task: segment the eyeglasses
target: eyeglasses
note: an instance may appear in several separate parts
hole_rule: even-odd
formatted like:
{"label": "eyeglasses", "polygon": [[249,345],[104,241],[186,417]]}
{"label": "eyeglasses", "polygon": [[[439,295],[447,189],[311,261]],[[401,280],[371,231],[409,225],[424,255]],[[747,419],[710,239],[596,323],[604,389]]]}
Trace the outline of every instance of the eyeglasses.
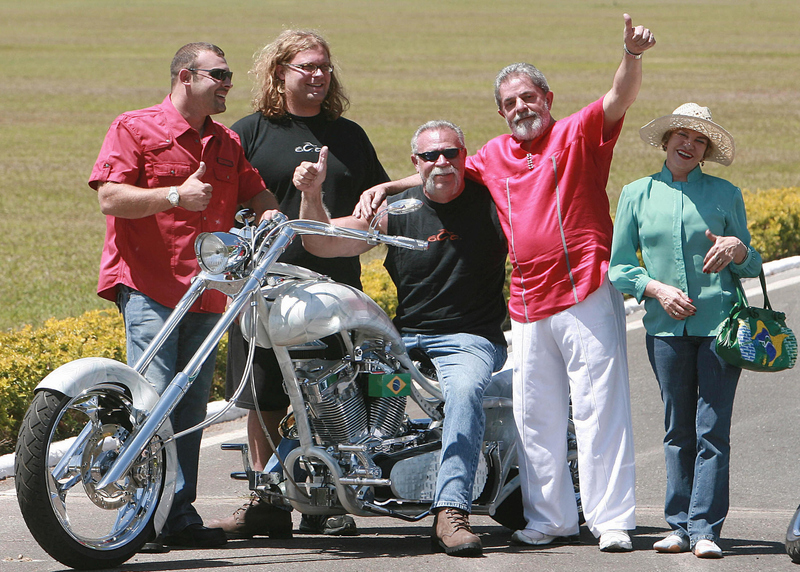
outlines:
{"label": "eyeglasses", "polygon": [[417,156],[428,162],[436,162],[441,154],[447,159],[451,160],[456,158],[460,154],[461,150],[460,148],[450,148],[442,150],[436,150],[418,153],[416,153]]}
{"label": "eyeglasses", "polygon": [[298,64],[286,63],[282,65],[294,68],[305,73],[312,75],[318,70],[320,70],[325,73],[331,73],[335,70],[332,64],[325,64],[319,65],[312,63],[308,62],[306,63]]}
{"label": "eyeglasses", "polygon": [[232,71],[227,70],[219,68],[210,69],[194,68],[186,68],[190,71],[194,73],[201,71],[206,72],[208,76],[215,80],[220,81],[228,80],[232,79],[233,73]]}

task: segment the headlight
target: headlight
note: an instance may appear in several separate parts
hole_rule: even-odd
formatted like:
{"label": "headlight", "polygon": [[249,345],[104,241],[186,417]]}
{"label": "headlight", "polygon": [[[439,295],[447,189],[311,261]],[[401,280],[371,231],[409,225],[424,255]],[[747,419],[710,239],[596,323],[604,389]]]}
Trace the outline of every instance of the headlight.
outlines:
{"label": "headlight", "polygon": [[243,265],[250,255],[250,248],[247,242],[232,234],[221,232],[201,233],[195,241],[195,251],[200,267],[210,274],[219,274],[233,272]]}

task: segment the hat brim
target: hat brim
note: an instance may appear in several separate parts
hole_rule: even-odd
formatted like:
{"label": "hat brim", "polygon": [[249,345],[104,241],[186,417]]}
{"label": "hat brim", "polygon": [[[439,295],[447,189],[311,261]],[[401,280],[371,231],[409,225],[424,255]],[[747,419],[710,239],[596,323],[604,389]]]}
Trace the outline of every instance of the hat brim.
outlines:
{"label": "hat brim", "polygon": [[734,140],[730,133],[716,123],[697,117],[682,115],[670,114],[653,120],[640,129],[640,138],[651,145],[660,148],[663,144],[662,140],[665,133],[678,129],[690,129],[706,135],[711,140],[712,152],[704,160],[712,161],[727,166],[733,162],[735,151]]}

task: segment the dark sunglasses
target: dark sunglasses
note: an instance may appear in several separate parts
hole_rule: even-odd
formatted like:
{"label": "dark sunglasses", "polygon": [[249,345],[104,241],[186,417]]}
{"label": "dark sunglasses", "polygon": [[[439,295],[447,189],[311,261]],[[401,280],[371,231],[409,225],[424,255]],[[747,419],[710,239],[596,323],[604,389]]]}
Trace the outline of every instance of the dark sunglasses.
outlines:
{"label": "dark sunglasses", "polygon": [[201,71],[206,72],[208,76],[215,80],[219,81],[223,81],[227,79],[232,79],[233,73],[232,71],[226,70],[219,68],[210,69],[194,68],[186,68],[190,71],[194,73]]}
{"label": "dark sunglasses", "polygon": [[456,158],[460,154],[461,150],[460,148],[449,148],[442,150],[438,150],[416,153],[417,156],[428,162],[435,162],[441,154],[447,159],[451,160]]}

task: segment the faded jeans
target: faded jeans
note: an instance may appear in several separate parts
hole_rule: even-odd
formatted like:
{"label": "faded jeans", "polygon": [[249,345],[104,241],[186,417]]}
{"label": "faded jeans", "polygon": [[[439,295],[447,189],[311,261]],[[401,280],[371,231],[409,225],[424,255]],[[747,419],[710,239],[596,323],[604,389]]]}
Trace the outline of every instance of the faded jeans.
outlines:
{"label": "faded jeans", "polygon": [[434,501],[431,508],[452,507],[471,512],[472,490],[481,452],[485,425],[485,416],[482,403],[485,391],[492,379],[492,374],[503,367],[507,356],[505,344],[498,344],[476,335],[460,333],[449,335],[403,335],[403,341],[409,351],[414,348],[421,348],[434,363],[445,400],[445,418],[442,437],[442,451]]}
{"label": "faded jeans", "polygon": [[667,480],[665,507],[666,521],[674,532],[689,539],[692,547],[701,539],[718,540],[729,506],[730,431],[734,397],[741,369],[725,362],[714,351],[714,337],[674,336],[646,336],[646,344],[649,358],[659,384],[664,405],[666,434],[664,440]]}
{"label": "faded jeans", "polygon": [[[219,314],[189,312],[184,318],[155,357],[144,374],[160,395],[175,375],[183,369],[219,320]],[[171,509],[162,533],[166,535],[178,533],[191,524],[202,524],[202,519],[192,505],[196,498],[199,456],[202,431],[197,431],[176,440],[178,463],[175,495]],[[173,310],[126,286],[120,286],[118,301],[125,322],[127,355],[128,364],[133,367]],[[176,433],[202,422],[205,418],[215,363],[216,349],[202,367],[198,375],[171,415],[172,427]]]}

